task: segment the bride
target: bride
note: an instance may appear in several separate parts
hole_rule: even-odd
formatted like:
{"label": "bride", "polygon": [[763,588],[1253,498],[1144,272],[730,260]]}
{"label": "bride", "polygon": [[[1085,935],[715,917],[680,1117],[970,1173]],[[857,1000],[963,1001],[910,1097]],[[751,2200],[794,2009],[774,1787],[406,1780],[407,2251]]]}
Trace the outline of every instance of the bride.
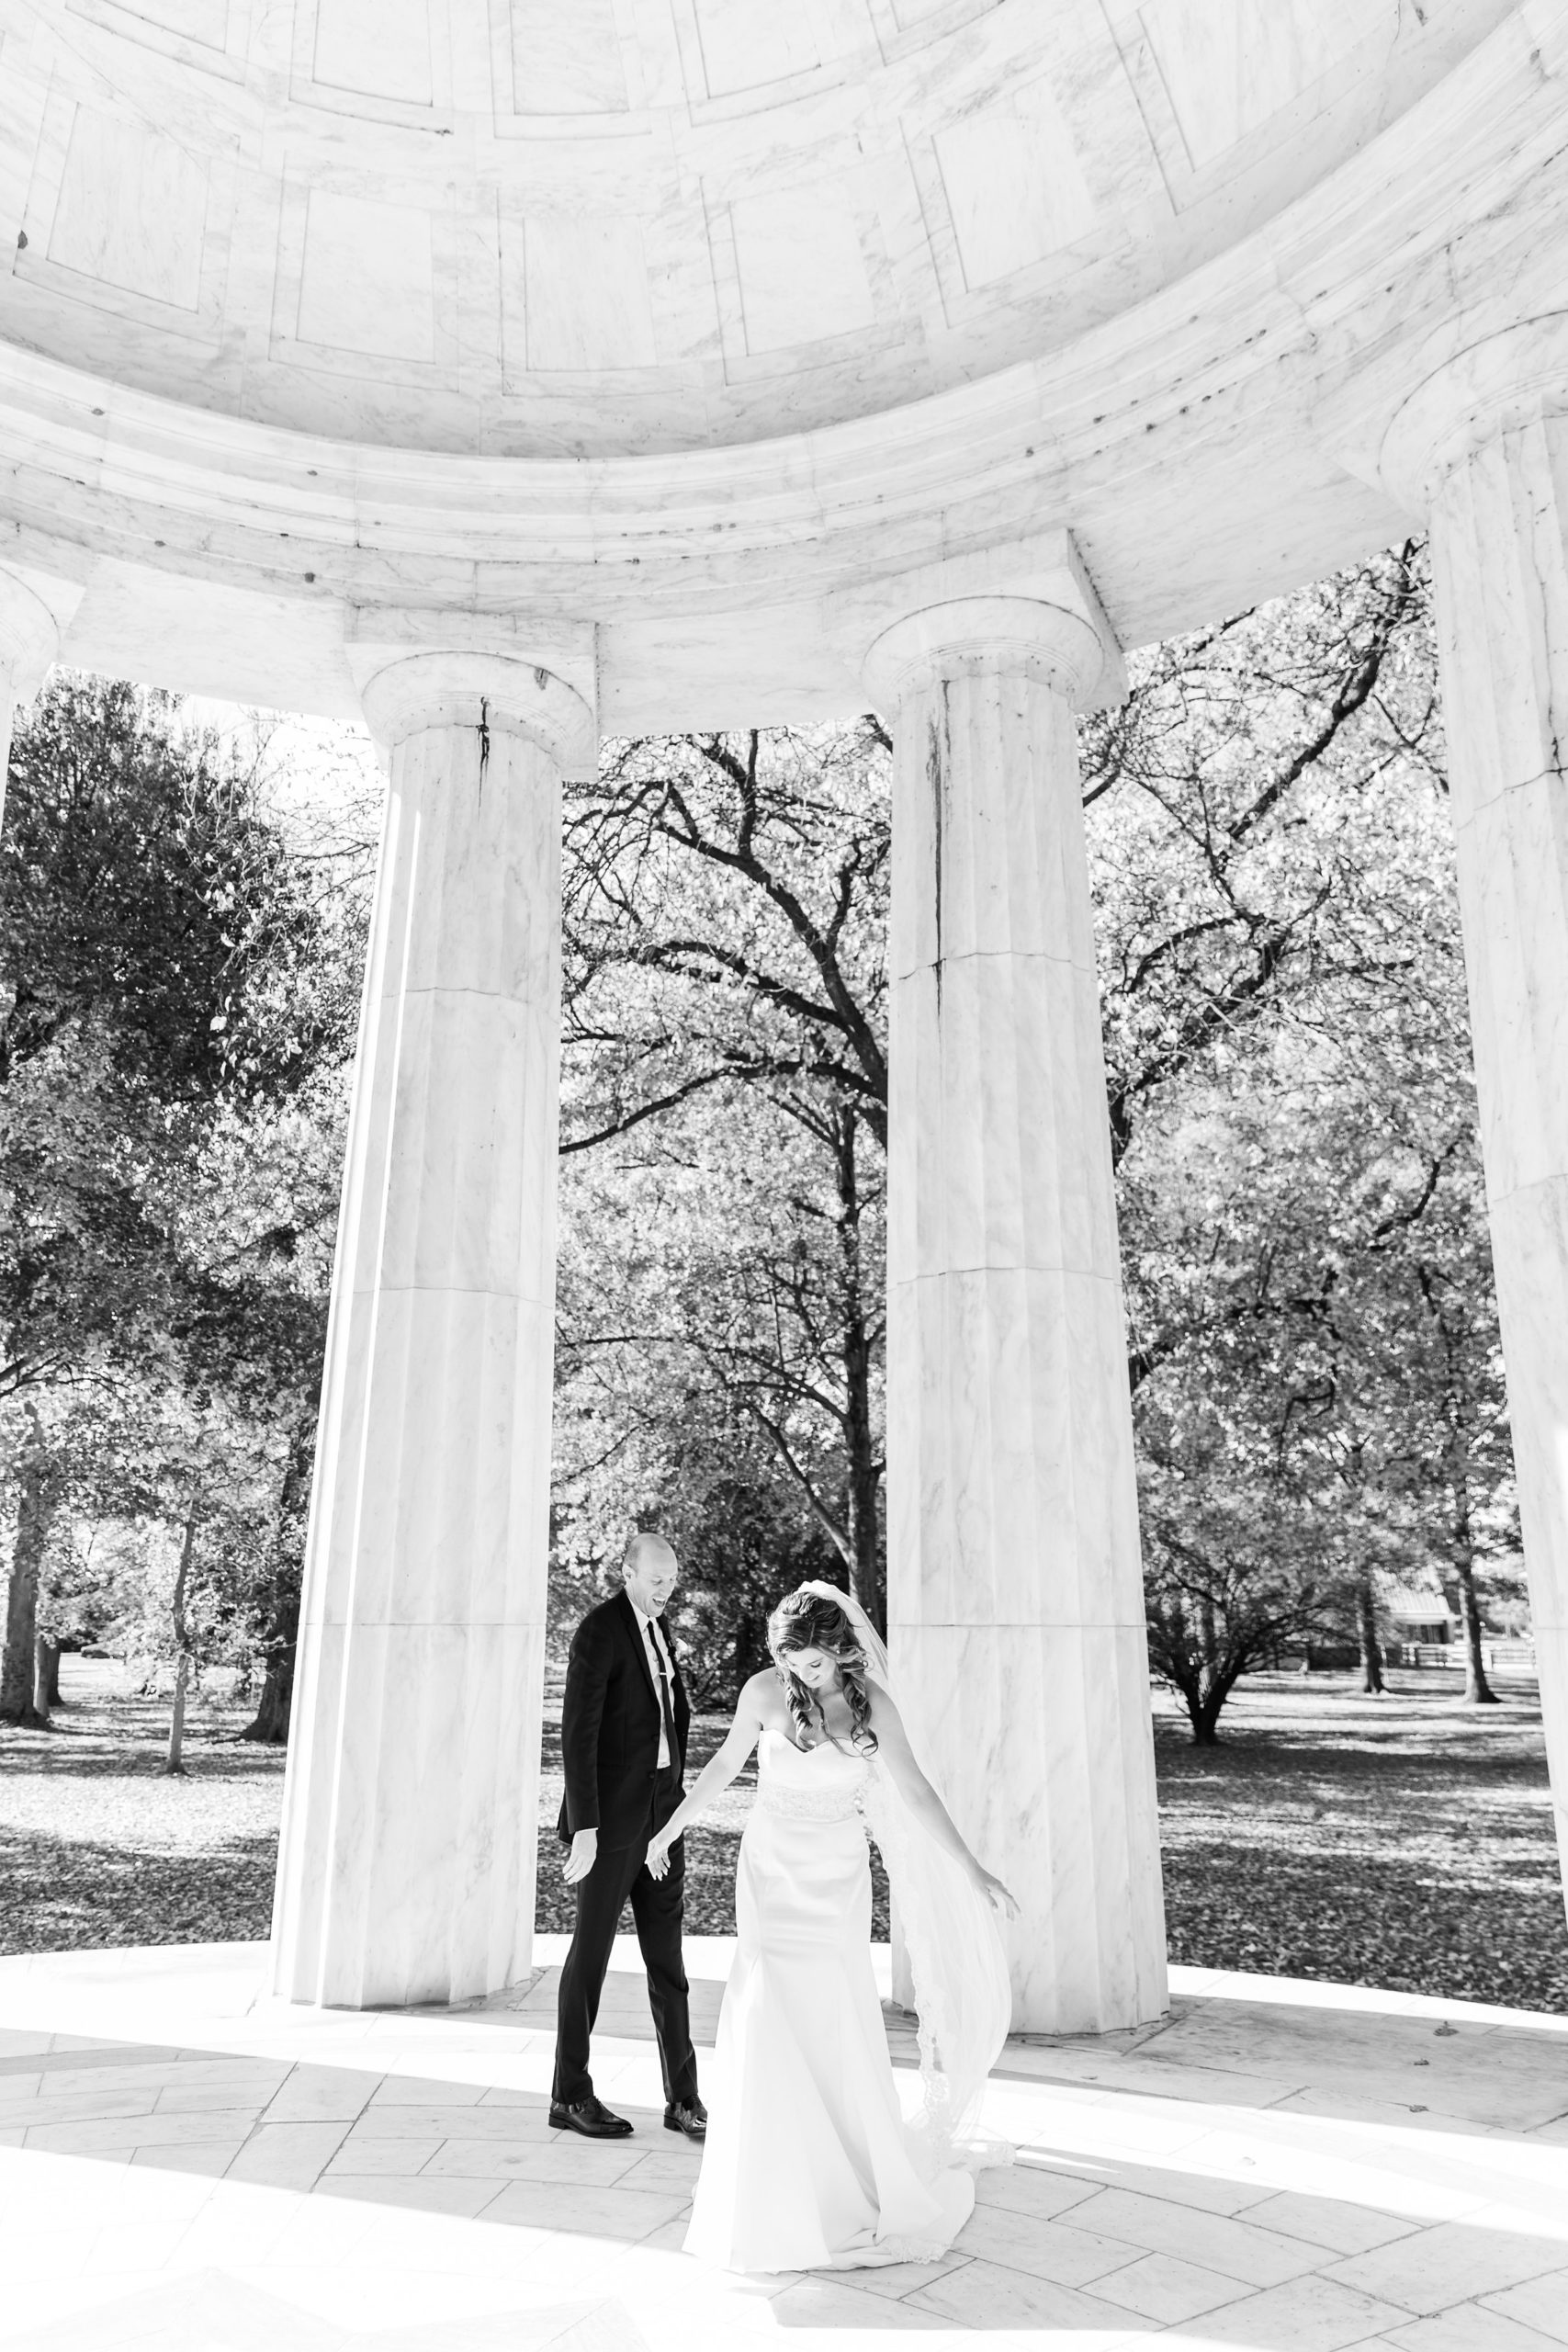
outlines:
{"label": "bride", "polygon": [[[722,2007],[707,2140],[685,2248],[706,2262],[741,2272],[864,2267],[933,2257],[946,2249],[973,2209],[975,2151],[960,2147],[1009,2027],[1011,1997],[997,1912],[1017,1917],[1010,1893],[975,1860],[915,1759],[889,1685],[886,1652],[859,1604],[829,1585],[810,1582],[779,1604],[767,1626],[775,1668],[747,1681],[728,1736],[648,1850],[648,1868],[661,1877],[671,1844],[759,1747],[758,1799],[740,1844],[736,1896],[738,1950]],[[923,2104],[911,2121],[902,2118],[870,1961],[871,1884],[863,1807],[886,1862],[909,1954],[919,2016]]]}

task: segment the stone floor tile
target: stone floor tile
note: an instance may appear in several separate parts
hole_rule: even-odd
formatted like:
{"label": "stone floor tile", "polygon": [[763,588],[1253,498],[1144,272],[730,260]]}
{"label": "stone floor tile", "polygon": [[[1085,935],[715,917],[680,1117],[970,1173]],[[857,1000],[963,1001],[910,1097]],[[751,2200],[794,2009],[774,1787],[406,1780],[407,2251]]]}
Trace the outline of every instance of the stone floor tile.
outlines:
{"label": "stone floor tile", "polygon": [[682,2211],[638,2242],[642,2248],[676,2253],[682,2252],[689,2222],[689,2212]]}
{"label": "stone floor tile", "polygon": [[508,2141],[525,2135],[553,2145],[566,2135],[549,2131],[547,2112],[500,2107],[455,2107],[437,2105],[384,2105],[378,2098],[367,2104],[352,2127],[355,2140],[393,2137],[485,2137]]}
{"label": "stone floor tile", "polygon": [[1256,2227],[1250,2222],[1111,2187],[1074,2211],[1074,2224],[1097,2234],[1117,2237],[1147,2251],[1170,2254],[1259,2288],[1273,2286],[1316,2268],[1322,2254],[1295,2240]]}
{"label": "stone floor tile", "polygon": [[679,2215],[682,2199],[644,2194],[636,2190],[519,2180],[507,2184],[486,2211],[486,2220],[565,2233],[638,2242]]}
{"label": "stone floor tile", "polygon": [[473,2218],[484,2211],[506,2184],[499,2179],[481,2180],[461,2177],[396,2178],[381,2175],[357,2176],[329,2171],[316,2182],[312,2197],[341,2198],[359,2200],[368,2204]]}
{"label": "stone floor tile", "polygon": [[778,2327],[851,2333],[867,2331],[948,2334],[943,2319],[901,2301],[875,2298],[849,2281],[818,2275],[799,2281],[771,2301],[769,2308]]}
{"label": "stone floor tile", "polygon": [[173,2083],[249,2084],[265,2092],[274,2090],[295,2070],[291,2061],[226,2053],[217,2056],[183,2052],[164,2078]]}
{"label": "stone floor tile", "polygon": [[134,2152],[131,2160],[134,2165],[152,2165],[164,2171],[178,2172],[210,2177],[222,2177],[245,2144],[241,2139],[141,2147]]}
{"label": "stone floor tile", "polygon": [[[694,2192],[701,2166],[700,2152],[694,2148],[687,2152],[673,2146],[667,2151],[660,2149],[635,2154],[634,2171],[625,2177],[626,2185],[660,2193],[689,2196]],[[634,2153],[638,2143],[631,2143]]]}
{"label": "stone floor tile", "polygon": [[1119,2344],[1131,2335],[1150,2331],[1155,2324],[1088,2294],[989,2261],[976,2259],[918,2290],[898,2307],[920,2309],[973,2329],[1056,2329],[1073,2332],[1074,2352],[1089,2352],[1081,2331],[1099,2329],[1103,2335],[1089,2339],[1098,2352],[1100,2345]]}
{"label": "stone floor tile", "polygon": [[434,2081],[414,2076],[389,2075],[381,2079],[373,2092],[373,2105],[378,2109],[420,2106],[455,2109],[480,2105],[486,2086],[481,2083],[468,2084]]}
{"label": "stone floor tile", "polygon": [[400,2137],[379,2140],[368,2140],[349,2135],[327,2165],[323,2177],[348,2175],[358,2177],[416,2177],[446,2143],[441,2139]]}
{"label": "stone floor tile", "polygon": [[246,2112],[254,2120],[259,2119],[267,2106],[271,2095],[266,2089],[243,2084],[197,2084],[189,2086],[178,2082],[165,2086],[157,2095],[154,2111],[161,2113],[200,2113],[206,2111]]}
{"label": "stone floor tile", "polygon": [[1090,2233],[1071,2224],[1000,2208],[976,2206],[956,2241],[959,2250],[971,2256],[994,2262],[1069,2287],[1081,2287],[1134,2260],[1136,2250],[1122,2240]]}
{"label": "stone floor tile", "polygon": [[[1250,2219],[1254,2208],[1270,2194],[1269,2185],[1254,2178],[1234,2177],[1223,2170],[1204,2170],[1204,2148],[1201,2142],[1189,2143],[1181,2152],[1181,2160],[1161,2166],[1114,2161],[1100,2175],[1102,2185],[1154,2197],[1171,2204],[1231,2218],[1246,2213]],[[1246,2134],[1247,2125],[1237,2127],[1239,2134]]]}
{"label": "stone floor tile", "polygon": [[858,2290],[893,2300],[901,2300],[963,2267],[970,2257],[956,2250],[935,2261],[891,2265],[856,2274],[854,2283]]}
{"label": "stone floor tile", "polygon": [[1255,2292],[1250,2286],[1167,2254],[1150,2254],[1095,2281],[1094,2293],[1112,2304],[1168,2326],[1192,2320]]}
{"label": "stone floor tile", "polygon": [[266,2108],[266,2122],[357,2120],[378,2089],[377,2075],[350,2069],[301,2065],[292,2070],[278,2085]]}
{"label": "stone floor tile", "polygon": [[134,2087],[112,2093],[54,2094],[47,2088],[32,2098],[13,2101],[0,2098],[0,2124],[32,2126],[152,2113],[156,2102],[156,2086]]}
{"label": "stone floor tile", "polygon": [[1196,2332],[1206,2346],[1235,2345],[1243,2352],[1340,2352],[1381,2339],[1388,2328],[1398,2324],[1402,2316],[1396,2307],[1313,2275],[1266,2290],[1204,2315]]}
{"label": "stone floor tile", "polygon": [[1422,2225],[1416,2222],[1340,2199],[1286,2191],[1269,2197],[1247,2211],[1248,2221],[1348,2256],[1373,2249],[1414,2233]]}
{"label": "stone floor tile", "polygon": [[341,2123],[264,2123],[252,2132],[227,2177],[231,2179],[270,2186],[308,2188],[315,2183],[342,2143],[346,2130]]}
{"label": "stone floor tile", "polygon": [[[614,2187],[637,2165],[634,2144],[626,2141],[597,2143],[575,2139],[564,2144],[549,2145],[521,2138],[511,2143],[493,2137],[471,2141],[453,2137],[443,2142],[425,2167],[429,2174],[510,2178],[534,2181]],[[664,2195],[690,2195],[690,2184],[682,2184]]]}
{"label": "stone floor tile", "polygon": [[1538,2331],[1554,2343],[1568,2345],[1568,2267],[1484,2297],[1483,2307]]}
{"label": "stone floor tile", "polygon": [[1487,2295],[1563,2267],[1562,2243],[1495,2230],[1481,2231],[1461,2222],[1446,2222],[1327,2267],[1325,2277],[1381,2298],[1416,2315],[1434,2314],[1461,2301]]}
{"label": "stone floor tile", "polygon": [[0,2073],[17,2065],[33,2065],[51,2052],[54,2038],[47,2033],[17,2029],[0,2029]]}
{"label": "stone floor tile", "polygon": [[1555,2352],[1562,2338],[1550,2336],[1503,2313],[1471,2301],[1436,2314],[1411,2321],[1389,2333],[1383,2340],[1399,2352]]}
{"label": "stone floor tile", "polygon": [[41,2070],[73,2074],[89,2073],[97,2078],[120,2068],[177,2064],[184,2053],[178,2046],[130,2041],[111,2041],[81,2040],[57,2035],[48,2052],[39,2056],[35,2062]]}
{"label": "stone floor tile", "polygon": [[976,2205],[999,2207],[1048,2219],[1081,2203],[1102,2184],[1098,2178],[1087,2178],[1043,2165],[1024,2161],[1021,2157],[1014,2165],[987,2167],[976,2179]]}
{"label": "stone floor tile", "polygon": [[28,2127],[25,2148],[62,2154],[106,2156],[121,2148],[127,2152],[139,2147],[175,2146],[223,2138],[243,2139],[252,2129],[254,2119],[248,2112],[231,2114],[227,2110],[189,2115],[146,2113]]}

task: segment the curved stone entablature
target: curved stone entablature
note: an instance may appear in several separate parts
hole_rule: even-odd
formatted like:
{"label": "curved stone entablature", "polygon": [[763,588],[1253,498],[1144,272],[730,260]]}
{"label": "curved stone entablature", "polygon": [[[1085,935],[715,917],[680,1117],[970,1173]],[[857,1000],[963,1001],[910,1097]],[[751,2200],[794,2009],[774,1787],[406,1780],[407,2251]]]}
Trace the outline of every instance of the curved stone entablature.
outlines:
{"label": "curved stone entablature", "polygon": [[77,367],[215,412],[366,443],[549,457],[686,449],[772,436],[886,409],[1061,348],[1236,244],[1406,114],[1508,13],[1498,0],[5,0],[0,194],[0,335]]}
{"label": "curved stone entablature", "polygon": [[[536,94],[571,87],[560,27],[595,18],[597,0],[453,0],[429,16],[468,64],[430,99],[390,89],[423,0],[0,0],[0,199],[21,230],[0,292],[0,560],[79,591],[65,656],[88,666],[293,708],[358,712],[346,647],[365,615],[427,616],[419,643],[505,652],[547,629],[588,630],[609,730],[803,720],[854,709],[863,648],[846,641],[845,594],[939,560],[978,562],[985,578],[953,594],[1031,594],[1030,544],[1068,532],[1123,647],[1206,621],[1396,537],[1400,501],[1342,421],[1361,393],[1385,413],[1470,344],[1568,306],[1568,2],[1150,0],[1136,17],[1000,1],[822,0],[810,24],[846,24],[854,8],[882,28],[770,85],[695,97],[655,76],[635,107],[513,108],[503,124],[483,76],[523,51],[489,40],[527,16]],[[355,319],[401,317],[385,214],[365,214],[365,264],[301,310],[310,269],[281,295],[288,220],[279,175],[365,204],[373,164],[410,198],[440,183],[456,218],[550,189],[558,223],[634,198],[637,172],[694,171],[697,150],[809,187],[823,176],[815,138],[855,109],[867,155],[896,119],[904,151],[915,121],[993,124],[976,92],[1034,85],[1071,51],[1062,104],[1114,151],[1109,88],[1137,92],[1164,185],[1164,227],[1149,212],[1089,272],[1093,302],[1045,294],[1032,266],[989,281],[962,311],[902,294],[877,326],[729,368],[722,338],[636,382],[602,350],[580,371],[524,368],[514,396],[493,367],[505,360],[504,248],[476,234],[432,245],[457,290],[445,312],[456,339],[410,374],[394,353],[309,343],[299,317],[347,336]],[[736,34],[728,51],[773,56],[778,35],[749,0],[615,0],[615,23],[717,24]],[[1177,74],[1173,28],[1185,24],[1188,158],[1177,198],[1149,76]],[[1035,219],[1002,140],[989,185],[995,220]],[[815,300],[834,246],[804,215],[789,254]],[[618,265],[579,250],[561,283],[591,309]],[[592,451],[566,456],[547,417],[573,410]],[[152,140],[201,171],[149,177]],[[1200,58],[1225,138],[1199,128]],[[377,74],[389,85],[357,97],[325,71]],[[1308,69],[1317,41],[1343,38],[1345,65]],[[107,127],[102,148],[82,148],[77,114]],[[486,441],[514,411],[542,427]]]}

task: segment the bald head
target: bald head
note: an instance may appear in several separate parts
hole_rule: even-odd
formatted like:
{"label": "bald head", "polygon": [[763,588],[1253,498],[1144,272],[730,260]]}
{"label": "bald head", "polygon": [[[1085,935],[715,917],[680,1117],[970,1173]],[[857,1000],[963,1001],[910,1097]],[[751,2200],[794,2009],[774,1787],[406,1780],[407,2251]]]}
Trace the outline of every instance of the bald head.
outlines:
{"label": "bald head", "polygon": [[665,1538],[655,1532],[641,1530],[629,1539],[623,1560],[623,1573],[626,1589],[635,1607],[649,1617],[661,1615],[678,1581],[679,1566],[674,1550]]}

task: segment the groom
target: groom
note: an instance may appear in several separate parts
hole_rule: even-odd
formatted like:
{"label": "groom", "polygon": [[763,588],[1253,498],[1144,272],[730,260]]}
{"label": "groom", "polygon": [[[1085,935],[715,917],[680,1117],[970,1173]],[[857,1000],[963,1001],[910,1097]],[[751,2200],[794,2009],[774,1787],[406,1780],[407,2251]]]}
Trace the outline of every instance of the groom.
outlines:
{"label": "groom", "polygon": [[570,1651],[562,1721],[565,1790],[558,1833],[570,1847],[563,1875],[577,1890],[577,1920],[559,1984],[557,2050],[549,2123],[593,2138],[625,2137],[634,2128],[594,2097],[589,2068],[590,2041],[621,1910],[629,1897],[648,1983],[664,2081],[666,2127],[700,2143],[707,2118],[698,2095],[682,1949],[683,1844],[676,1840],[666,1876],[655,1881],[644,1864],[649,1841],[680,1804],[690,1709],[676,1666],[664,1611],[680,1573],[674,1551],[660,1535],[639,1532],[626,1547],[623,1592],[589,1611],[578,1628]]}

